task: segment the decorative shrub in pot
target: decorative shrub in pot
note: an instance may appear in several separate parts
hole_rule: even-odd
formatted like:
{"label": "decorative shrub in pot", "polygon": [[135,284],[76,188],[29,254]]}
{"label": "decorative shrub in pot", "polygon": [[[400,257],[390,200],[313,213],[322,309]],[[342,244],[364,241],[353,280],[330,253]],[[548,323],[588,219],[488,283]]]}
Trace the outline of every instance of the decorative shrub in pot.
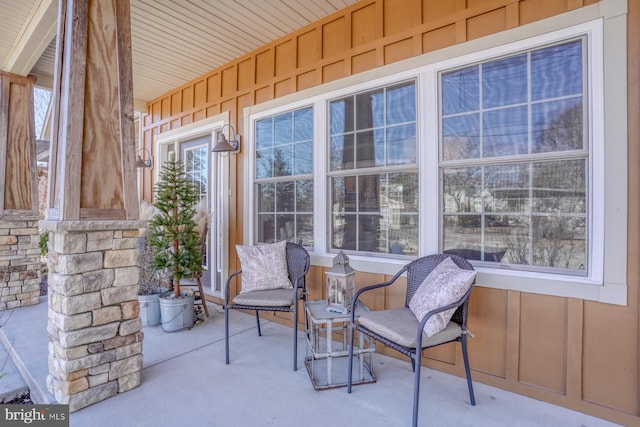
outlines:
{"label": "decorative shrub in pot", "polygon": [[202,271],[202,259],[200,249],[200,238],[194,218],[196,204],[199,202],[199,195],[195,187],[185,174],[182,162],[178,160],[169,160],[162,168],[159,181],[155,187],[155,197],[154,204],[156,212],[149,223],[149,244],[153,252],[151,264],[154,272],[165,272],[171,278],[168,291],[160,296],[161,323],[164,331],[171,332],[192,327],[194,322],[194,296],[192,292],[182,291],[180,285],[181,279],[193,278]]}

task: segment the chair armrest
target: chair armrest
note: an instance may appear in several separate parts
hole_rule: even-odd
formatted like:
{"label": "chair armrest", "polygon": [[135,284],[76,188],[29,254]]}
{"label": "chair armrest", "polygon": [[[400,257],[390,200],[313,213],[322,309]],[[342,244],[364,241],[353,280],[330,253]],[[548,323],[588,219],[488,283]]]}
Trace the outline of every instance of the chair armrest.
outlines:
{"label": "chair armrest", "polygon": [[394,283],[397,279],[399,277],[407,270],[406,265],[389,280],[385,282],[372,285],[366,286],[356,291],[353,297],[351,305],[351,323],[353,326],[355,319],[355,306],[361,294],[368,291],[388,286]]}
{"label": "chair armrest", "polygon": [[[296,279],[296,280],[292,282],[294,289],[296,289],[300,287],[304,289],[305,287],[306,289],[306,284],[305,277],[303,276]],[[302,286],[300,286],[300,282],[302,282]]]}
{"label": "chair armrest", "polygon": [[292,282],[293,288],[293,293],[294,301],[298,299],[298,289],[302,289],[304,295],[305,294],[307,293],[305,276],[301,276],[294,281]]}
{"label": "chair armrest", "polygon": [[465,294],[458,300],[452,303],[437,308],[430,311],[424,315],[420,322],[417,330],[416,343],[416,348],[421,348],[422,340],[422,333],[425,325],[429,318],[436,314],[450,309],[459,307],[465,303],[469,298],[472,291],[474,285],[472,284]]}
{"label": "chair armrest", "polygon": [[228,305],[229,299],[229,287],[232,279],[242,273],[242,269],[237,271],[229,275],[225,283],[224,296],[225,294],[225,306]]}

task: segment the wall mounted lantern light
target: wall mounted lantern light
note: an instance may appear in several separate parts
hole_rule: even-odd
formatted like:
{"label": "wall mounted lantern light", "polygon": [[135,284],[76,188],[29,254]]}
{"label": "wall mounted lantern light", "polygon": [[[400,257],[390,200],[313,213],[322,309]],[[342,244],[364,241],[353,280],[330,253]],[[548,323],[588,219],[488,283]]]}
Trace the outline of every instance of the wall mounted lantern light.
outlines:
{"label": "wall mounted lantern light", "polygon": [[144,167],[149,168],[151,167],[153,163],[153,159],[149,150],[145,148],[141,148],[138,152],[136,162],[136,167],[138,168],[142,168]]}
{"label": "wall mounted lantern light", "polygon": [[[217,144],[213,147],[212,152],[224,153],[227,152],[238,152],[240,148],[240,135],[236,134],[235,130],[230,124],[225,124],[222,128],[217,137]],[[232,134],[228,140],[223,131],[225,127],[229,127]]]}

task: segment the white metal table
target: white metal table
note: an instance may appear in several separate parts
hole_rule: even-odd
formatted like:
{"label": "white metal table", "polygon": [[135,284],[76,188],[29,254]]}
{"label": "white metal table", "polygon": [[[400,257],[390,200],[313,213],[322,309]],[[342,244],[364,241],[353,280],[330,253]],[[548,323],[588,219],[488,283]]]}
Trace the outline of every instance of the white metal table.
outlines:
{"label": "white metal table", "polygon": [[[326,300],[306,301],[305,305],[307,350],[305,362],[313,386],[317,390],[346,386],[348,379],[348,347],[350,339],[350,314],[328,311]],[[376,381],[371,366],[371,356],[375,351],[375,341],[359,333],[357,348],[354,342],[354,358],[358,359],[357,363],[353,363],[353,384],[371,383]],[[370,310],[358,300],[355,315],[356,319],[362,314]]]}

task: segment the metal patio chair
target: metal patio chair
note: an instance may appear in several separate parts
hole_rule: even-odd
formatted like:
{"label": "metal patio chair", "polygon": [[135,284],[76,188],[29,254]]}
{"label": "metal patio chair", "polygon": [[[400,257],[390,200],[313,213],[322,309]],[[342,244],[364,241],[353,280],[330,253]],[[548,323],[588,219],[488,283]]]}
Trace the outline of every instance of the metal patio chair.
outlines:
{"label": "metal patio chair", "polygon": [[[353,308],[362,293],[394,284],[401,275],[406,273],[407,288],[404,307],[392,309],[372,311],[361,316],[356,325],[352,309],[348,367],[348,384],[347,391],[351,394],[352,384],[353,350],[355,331],[368,336],[409,357],[411,361],[414,374],[413,425],[417,427],[421,360],[422,352],[418,348],[424,349],[459,340],[461,346],[471,406],[475,406],[475,400],[467,353],[467,330],[466,326],[468,303],[475,279],[464,295],[457,301],[430,311],[419,321],[409,307],[410,302],[418,288],[433,269],[445,259],[450,258],[458,267],[468,270],[474,270],[469,262],[456,255],[437,254],[416,259],[405,266],[388,281],[383,283],[367,286],[357,291],[352,302]],[[436,314],[453,308],[457,308],[445,329],[429,337],[423,332],[423,328],[428,319]]]}
{"label": "metal patio chair", "polygon": [[241,293],[229,301],[229,286],[232,280],[241,274],[242,270],[236,271],[229,276],[225,284],[225,302],[224,306],[225,316],[225,362],[229,365],[229,310],[233,309],[240,310],[250,310],[255,311],[258,333],[261,336],[259,311],[284,312],[293,312],[293,369],[297,371],[297,341],[299,310],[299,301],[305,302],[307,295],[305,275],[309,272],[310,262],[310,256],[304,247],[298,244],[288,242],[286,246],[286,256],[288,275],[294,289],[281,289],[263,290]]}

